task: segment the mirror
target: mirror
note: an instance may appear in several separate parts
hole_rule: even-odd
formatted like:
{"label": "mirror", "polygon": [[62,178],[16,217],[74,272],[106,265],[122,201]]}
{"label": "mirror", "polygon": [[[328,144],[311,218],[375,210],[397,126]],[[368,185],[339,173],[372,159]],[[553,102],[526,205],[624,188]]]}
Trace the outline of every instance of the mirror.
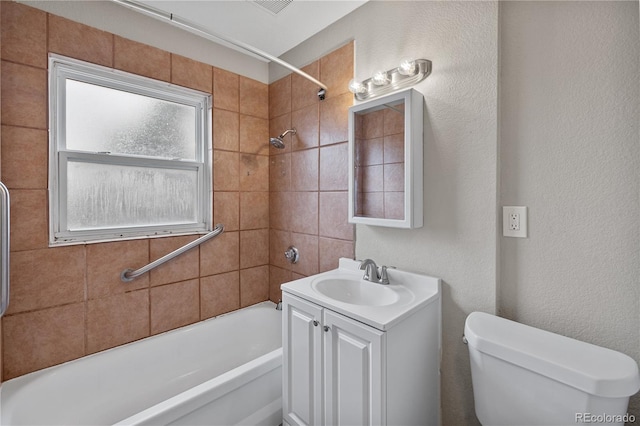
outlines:
{"label": "mirror", "polygon": [[414,88],[352,106],[349,111],[349,222],[381,226],[404,228],[417,228],[423,225],[422,203],[423,176],[423,97]]}

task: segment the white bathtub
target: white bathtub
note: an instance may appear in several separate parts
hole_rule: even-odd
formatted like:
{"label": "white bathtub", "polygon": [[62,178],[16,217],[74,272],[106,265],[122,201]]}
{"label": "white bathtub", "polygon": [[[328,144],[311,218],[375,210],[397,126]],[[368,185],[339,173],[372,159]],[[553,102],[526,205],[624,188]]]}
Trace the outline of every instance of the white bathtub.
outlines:
{"label": "white bathtub", "polygon": [[272,302],[264,302],[225,315],[105,351],[7,381],[0,386],[0,424],[5,425],[163,425],[168,424],[201,425],[279,425],[282,420],[281,405],[282,382],[281,315]]}

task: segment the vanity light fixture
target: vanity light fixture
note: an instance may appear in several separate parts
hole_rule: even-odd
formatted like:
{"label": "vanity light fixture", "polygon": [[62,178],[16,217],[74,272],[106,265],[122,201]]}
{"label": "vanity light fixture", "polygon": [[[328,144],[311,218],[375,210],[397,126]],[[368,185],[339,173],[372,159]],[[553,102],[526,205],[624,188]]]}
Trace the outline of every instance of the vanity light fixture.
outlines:
{"label": "vanity light fixture", "polygon": [[359,100],[364,100],[400,89],[408,87],[425,79],[431,73],[432,67],[431,60],[421,59],[403,58],[398,67],[387,71],[382,70],[375,73],[372,77],[361,82],[352,79],[349,84],[349,91],[354,94],[355,98]]}

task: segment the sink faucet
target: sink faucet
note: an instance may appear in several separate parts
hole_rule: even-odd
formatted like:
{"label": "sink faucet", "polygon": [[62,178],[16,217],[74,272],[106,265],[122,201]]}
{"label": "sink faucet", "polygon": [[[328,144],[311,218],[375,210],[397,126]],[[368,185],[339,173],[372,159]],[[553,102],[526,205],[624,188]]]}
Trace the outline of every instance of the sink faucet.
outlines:
{"label": "sink faucet", "polygon": [[366,259],[360,262],[360,269],[365,271],[363,279],[371,282],[386,285],[390,284],[387,272],[387,266],[380,266],[380,273],[378,273],[378,268],[375,262],[371,259]]}

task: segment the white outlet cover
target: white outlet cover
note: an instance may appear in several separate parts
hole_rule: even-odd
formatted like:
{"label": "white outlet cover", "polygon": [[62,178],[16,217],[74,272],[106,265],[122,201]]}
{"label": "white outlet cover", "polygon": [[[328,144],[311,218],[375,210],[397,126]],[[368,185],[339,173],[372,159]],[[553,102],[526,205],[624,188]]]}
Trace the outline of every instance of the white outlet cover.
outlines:
{"label": "white outlet cover", "polygon": [[[503,206],[503,236],[508,237],[514,237],[525,238],[528,236],[527,229],[527,206]],[[514,230],[510,229],[510,218],[511,214],[515,214],[519,215],[520,229],[518,230]]]}

